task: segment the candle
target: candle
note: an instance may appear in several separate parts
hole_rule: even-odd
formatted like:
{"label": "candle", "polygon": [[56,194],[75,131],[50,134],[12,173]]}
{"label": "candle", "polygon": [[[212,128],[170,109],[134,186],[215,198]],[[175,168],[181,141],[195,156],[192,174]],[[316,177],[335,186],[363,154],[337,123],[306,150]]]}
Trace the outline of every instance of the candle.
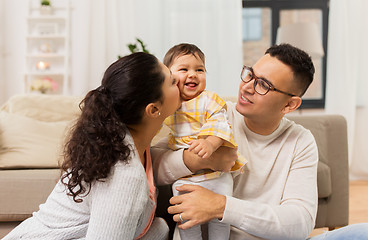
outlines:
{"label": "candle", "polygon": [[50,64],[46,62],[41,61],[36,64],[36,69],[39,70],[43,71],[48,69],[50,68]]}

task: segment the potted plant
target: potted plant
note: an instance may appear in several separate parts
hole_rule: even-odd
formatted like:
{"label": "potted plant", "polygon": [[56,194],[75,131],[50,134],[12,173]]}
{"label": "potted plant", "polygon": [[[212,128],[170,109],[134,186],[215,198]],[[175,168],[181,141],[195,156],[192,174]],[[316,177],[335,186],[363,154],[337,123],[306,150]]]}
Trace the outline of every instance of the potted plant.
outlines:
{"label": "potted plant", "polygon": [[[140,52],[150,53],[149,50],[146,49],[146,46],[142,40],[138,38],[136,38],[136,42],[135,43],[131,43],[127,44],[127,46],[129,50],[131,53]],[[118,55],[118,58],[120,58],[123,56]]]}
{"label": "potted plant", "polygon": [[48,15],[52,14],[52,6],[50,0],[41,0],[41,6],[40,11],[41,15]]}
{"label": "potted plant", "polygon": [[48,77],[44,77],[46,78],[33,79],[33,80],[31,83],[30,88],[33,93],[38,93],[45,94],[51,92],[56,92],[58,88],[58,84],[55,81]]}
{"label": "potted plant", "polygon": [[139,45],[138,47],[137,43],[131,44],[133,43],[128,44],[127,46],[129,49],[131,53],[139,52],[143,52],[148,53],[150,52],[146,49],[146,45],[143,42],[143,41],[138,38],[136,38],[136,42],[137,41]]}

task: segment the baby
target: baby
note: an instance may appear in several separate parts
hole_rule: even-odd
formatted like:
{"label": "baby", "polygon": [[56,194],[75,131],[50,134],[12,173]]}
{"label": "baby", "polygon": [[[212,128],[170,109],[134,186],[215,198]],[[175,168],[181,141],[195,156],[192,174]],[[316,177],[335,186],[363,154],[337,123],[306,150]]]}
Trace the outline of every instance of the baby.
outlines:
{"label": "baby", "polygon": [[[206,85],[206,78],[205,57],[203,53],[196,45],[183,43],[171,48],[166,54],[163,63],[171,70],[173,77],[177,79],[181,98],[183,102],[180,108],[171,116],[167,118],[164,122],[170,129],[169,142],[169,147],[174,150],[185,148],[203,158],[207,158],[221,146],[237,148],[230,125],[227,120],[226,108],[226,104],[215,92],[205,91]],[[231,173],[207,171],[204,170],[178,180],[173,185],[173,191],[174,195],[179,195],[175,187],[185,184],[194,184],[202,186],[215,192],[224,195],[232,195],[233,187],[233,181]],[[209,239],[229,239],[230,228],[229,224],[223,223],[216,219],[208,222],[208,233]],[[201,226],[196,226],[186,230],[179,229],[180,235],[182,240],[202,239]],[[239,173],[246,162],[244,158],[238,154],[238,159],[233,167],[230,171]]]}

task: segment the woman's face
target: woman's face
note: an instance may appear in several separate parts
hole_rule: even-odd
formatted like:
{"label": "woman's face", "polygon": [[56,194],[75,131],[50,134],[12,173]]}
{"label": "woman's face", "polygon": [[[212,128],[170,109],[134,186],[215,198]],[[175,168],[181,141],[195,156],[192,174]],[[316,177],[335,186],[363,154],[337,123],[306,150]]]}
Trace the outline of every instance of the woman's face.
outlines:
{"label": "woman's face", "polygon": [[178,80],[173,77],[170,71],[164,64],[160,62],[160,65],[165,76],[165,78],[164,82],[162,86],[163,97],[163,101],[161,111],[161,115],[165,118],[171,115],[179,108],[181,104],[178,86]]}

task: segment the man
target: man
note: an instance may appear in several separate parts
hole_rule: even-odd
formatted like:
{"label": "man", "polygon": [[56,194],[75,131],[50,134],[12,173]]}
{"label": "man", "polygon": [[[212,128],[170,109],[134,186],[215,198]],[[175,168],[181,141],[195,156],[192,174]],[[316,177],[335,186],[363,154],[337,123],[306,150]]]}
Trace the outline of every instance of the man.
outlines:
{"label": "man", "polygon": [[[301,97],[313,80],[314,68],[310,57],[304,52],[287,44],[283,44],[269,48],[265,54],[252,68],[244,67],[242,72],[237,105],[228,102],[228,116],[233,128],[235,139],[239,146],[239,150],[249,161],[245,169],[245,173],[234,178],[234,193],[232,197],[219,195],[200,187],[185,185],[177,190],[188,193],[171,199],[170,213],[174,214],[174,220],[178,222],[185,220],[179,227],[185,229],[197,224],[201,224],[214,218],[218,218],[232,225],[231,239],[271,238],[276,239],[305,239],[313,229],[317,210],[317,194],[316,173],[318,158],[317,148],[312,134],[302,127],[284,118],[285,114],[296,110],[301,104]],[[193,173],[201,169],[209,168],[213,170],[229,170],[237,156],[232,149],[222,148],[208,160],[198,158],[195,154],[186,150],[174,152],[156,148],[153,153],[158,183],[167,184],[179,178]]]}
{"label": "man", "polygon": [[[248,159],[244,174],[239,175],[234,178],[234,191],[233,196],[225,196],[217,194],[198,186],[186,185],[176,188],[184,194],[172,198],[170,202],[169,213],[174,214],[174,220],[179,223],[179,228],[186,229],[198,224],[205,223],[212,219],[217,218],[232,226],[230,239],[306,239],[314,227],[317,209],[317,173],[318,153],[315,141],[310,131],[286,119],[284,115],[297,109],[301,103],[301,97],[305,92],[313,79],[314,67],[310,57],[303,51],[287,44],[283,44],[270,47],[264,56],[252,67],[244,67],[241,76],[238,100],[236,104],[228,103],[228,115],[240,153]],[[201,169],[207,169],[228,171],[237,157],[235,151],[223,146],[208,159],[202,159],[189,150],[171,151],[165,147],[165,142],[161,142],[152,151],[155,168],[155,176],[159,184],[169,184],[181,177],[189,175]]]}

